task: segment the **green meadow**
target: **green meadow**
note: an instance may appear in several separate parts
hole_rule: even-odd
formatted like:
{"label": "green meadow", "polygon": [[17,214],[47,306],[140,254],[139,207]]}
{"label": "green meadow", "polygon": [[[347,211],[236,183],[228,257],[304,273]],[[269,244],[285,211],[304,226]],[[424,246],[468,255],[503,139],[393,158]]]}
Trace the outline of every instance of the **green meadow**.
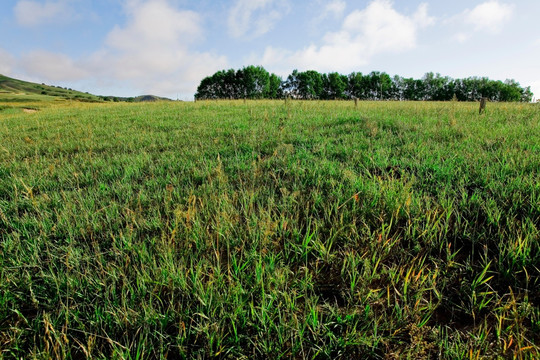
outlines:
{"label": "green meadow", "polygon": [[540,350],[540,106],[533,104],[488,103],[485,114],[478,115],[478,103],[444,102],[369,102],[335,101],[218,101],[138,103],[89,103],[50,101],[37,95],[30,101],[0,101],[0,359],[511,359],[539,359]]}

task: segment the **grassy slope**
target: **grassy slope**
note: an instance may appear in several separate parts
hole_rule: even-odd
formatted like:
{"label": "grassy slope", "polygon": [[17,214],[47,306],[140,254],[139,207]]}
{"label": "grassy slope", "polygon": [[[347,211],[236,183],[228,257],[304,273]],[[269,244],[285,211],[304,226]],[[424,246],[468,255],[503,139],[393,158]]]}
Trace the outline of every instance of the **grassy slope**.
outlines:
{"label": "grassy slope", "polygon": [[143,95],[136,97],[131,100],[133,102],[147,102],[166,101],[171,101],[170,99],[156,96],[152,95]]}
{"label": "grassy slope", "polygon": [[85,356],[106,358],[195,356],[231,358],[438,358],[538,358],[540,339],[540,244],[540,111],[531,104],[489,104],[486,115],[478,116],[476,104],[444,103],[359,103],[359,110],[347,102],[199,102],[195,103],[107,104],[52,107],[35,114],[0,114],[0,320],[0,349],[5,357]]}
{"label": "grassy slope", "polygon": [[83,102],[120,101],[139,102],[170,101],[170,99],[151,95],[143,95],[131,98],[110,96],[102,97],[69,89],[41,84],[33,83],[7,77],[0,74],[0,103],[10,103],[12,107],[18,107],[13,105],[13,103],[18,104],[32,102],[49,102],[53,100],[59,101],[64,100],[75,100]]}
{"label": "grassy slope", "polygon": [[64,99],[70,99],[84,101],[96,102],[101,101],[97,96],[81,92],[42,84],[38,84],[15,79],[0,75],[0,101],[5,102],[20,102],[29,101],[20,95],[26,95],[33,96],[32,100],[50,100],[50,97],[58,97]]}

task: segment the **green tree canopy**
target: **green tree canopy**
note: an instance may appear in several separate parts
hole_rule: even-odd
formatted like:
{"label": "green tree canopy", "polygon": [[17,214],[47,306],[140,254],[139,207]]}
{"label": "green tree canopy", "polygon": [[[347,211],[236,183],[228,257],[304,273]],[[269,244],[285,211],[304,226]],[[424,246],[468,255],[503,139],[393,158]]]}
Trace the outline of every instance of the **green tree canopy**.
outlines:
{"label": "green tree canopy", "polygon": [[517,101],[530,102],[533,96],[529,87],[522,88],[515,80],[496,81],[483,77],[472,77],[461,79],[455,79],[432,72],[426,73],[421,79],[405,78],[398,75],[392,77],[386,73],[374,71],[365,75],[359,72],[343,75],[336,72],[325,74],[312,70],[302,71],[294,70],[284,81],[278,76],[265,70],[262,66],[251,65],[238,70],[222,70],[202,80],[195,95],[195,99],[277,99],[287,97],[298,99],[342,99],[381,100],[444,101],[452,100],[454,97],[460,101],[477,101],[484,97],[492,101]]}

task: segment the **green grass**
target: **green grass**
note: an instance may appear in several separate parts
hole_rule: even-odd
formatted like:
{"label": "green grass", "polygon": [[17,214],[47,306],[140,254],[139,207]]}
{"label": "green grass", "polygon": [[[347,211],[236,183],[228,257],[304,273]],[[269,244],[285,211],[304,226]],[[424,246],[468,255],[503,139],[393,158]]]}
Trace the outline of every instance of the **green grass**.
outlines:
{"label": "green grass", "polygon": [[32,114],[0,111],[0,358],[85,358],[110,359],[174,358],[459,359],[532,359],[540,357],[540,107],[530,104],[488,104],[487,112],[479,117],[476,103],[360,102],[356,109],[353,102],[208,102],[189,103],[167,102],[147,104],[51,104]]}

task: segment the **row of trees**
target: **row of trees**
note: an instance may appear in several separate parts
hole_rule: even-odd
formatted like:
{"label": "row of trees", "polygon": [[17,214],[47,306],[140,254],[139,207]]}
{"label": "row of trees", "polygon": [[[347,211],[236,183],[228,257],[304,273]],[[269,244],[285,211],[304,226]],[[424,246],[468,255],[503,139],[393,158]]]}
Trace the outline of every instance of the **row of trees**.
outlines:
{"label": "row of trees", "polygon": [[335,99],[388,100],[424,100],[445,101],[455,99],[462,101],[476,101],[484,97],[492,101],[531,101],[533,95],[529,87],[523,88],[515,80],[497,81],[491,80],[485,77],[471,77],[463,79],[456,79],[432,73],[426,73],[422,79],[405,78],[397,75],[393,77],[383,72],[373,72],[366,74],[355,72],[348,75],[343,75],[336,72],[326,74],[311,70],[302,72],[295,70],[284,80],[276,75],[267,71],[262,66],[248,66],[238,70],[233,69],[220,71],[202,80],[195,95],[195,99],[278,99],[289,97],[296,99],[319,99],[324,100]]}

